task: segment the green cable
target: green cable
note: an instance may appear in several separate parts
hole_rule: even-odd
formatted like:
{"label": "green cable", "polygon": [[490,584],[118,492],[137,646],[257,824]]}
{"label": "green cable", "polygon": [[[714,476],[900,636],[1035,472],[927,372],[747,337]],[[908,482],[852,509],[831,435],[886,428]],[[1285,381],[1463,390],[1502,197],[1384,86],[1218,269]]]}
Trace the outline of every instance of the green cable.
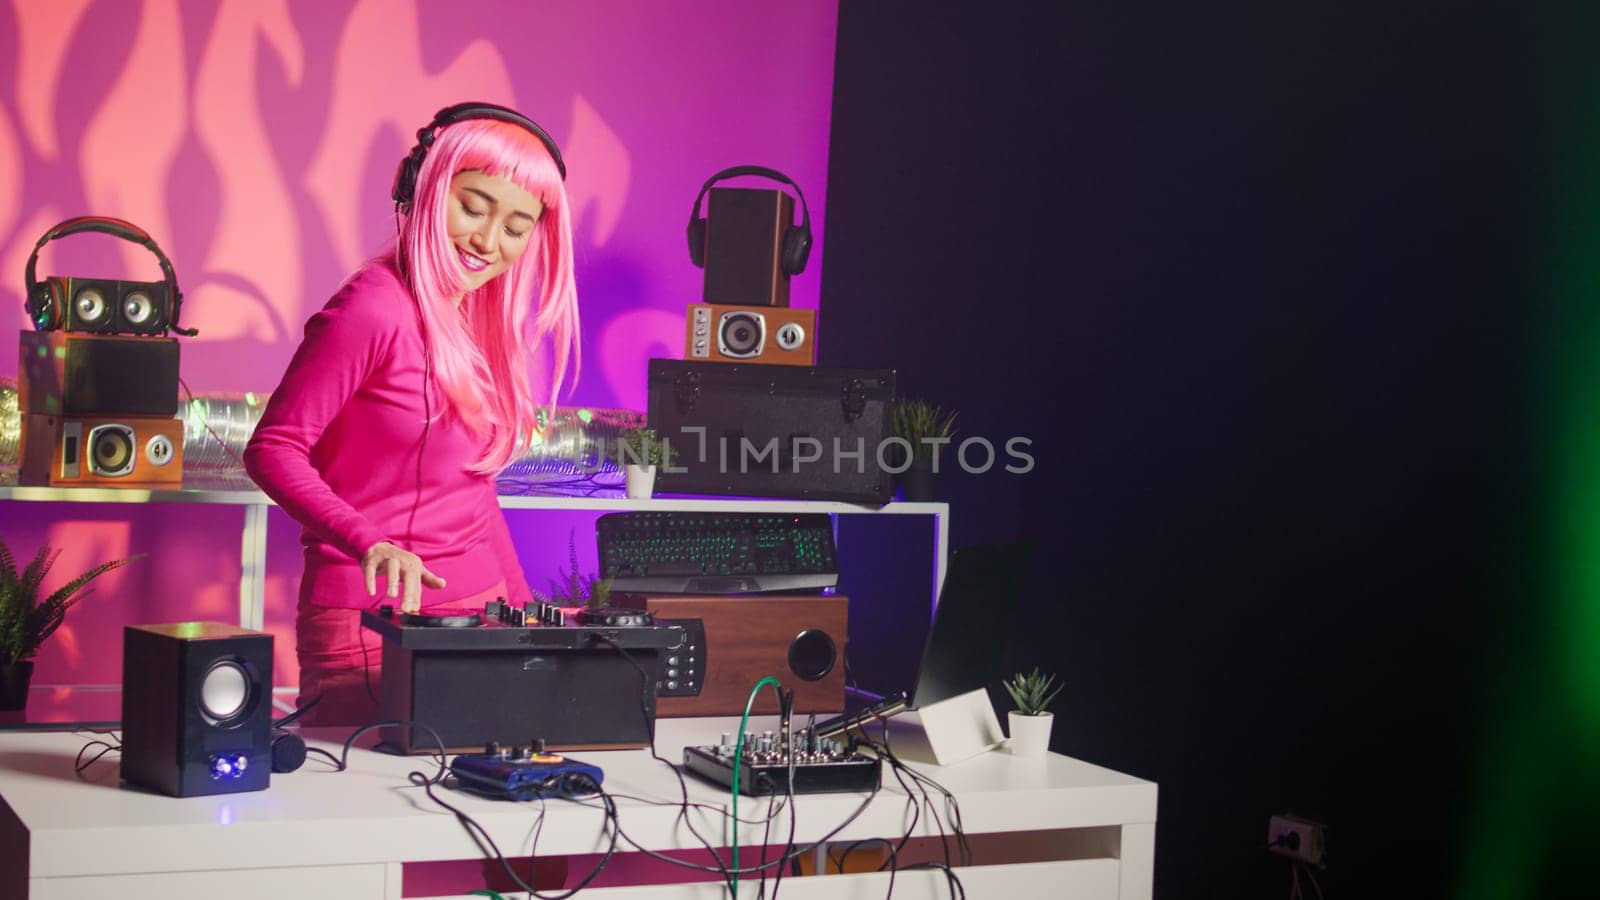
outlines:
{"label": "green cable", "polygon": [[738,801],[743,749],[747,723],[755,700],[761,688],[770,684],[776,691],[780,691],[779,697],[780,709],[782,704],[781,685],[777,678],[769,675],[760,679],[751,690],[740,724],[733,760],[733,774],[731,787],[732,871],[732,889],[734,900],[737,900],[739,860],[738,831]]}

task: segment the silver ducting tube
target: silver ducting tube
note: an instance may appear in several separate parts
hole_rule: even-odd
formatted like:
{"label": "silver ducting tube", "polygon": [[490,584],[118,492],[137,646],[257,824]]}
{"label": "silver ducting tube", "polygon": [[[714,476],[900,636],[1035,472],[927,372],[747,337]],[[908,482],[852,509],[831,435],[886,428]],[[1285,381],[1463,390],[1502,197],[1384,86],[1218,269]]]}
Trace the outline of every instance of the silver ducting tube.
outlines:
{"label": "silver ducting tube", "polygon": [[[600,486],[620,483],[619,467],[605,458],[605,448],[614,444],[622,430],[645,425],[645,414],[623,409],[560,406],[544,420],[544,432],[530,448],[503,471],[499,479],[536,488],[539,483],[591,478]],[[242,453],[269,397],[268,393],[218,393],[195,394],[180,405],[179,416],[184,422],[183,470],[223,478],[245,478]],[[0,376],[0,466],[16,467],[20,458],[20,413],[16,378]]]}

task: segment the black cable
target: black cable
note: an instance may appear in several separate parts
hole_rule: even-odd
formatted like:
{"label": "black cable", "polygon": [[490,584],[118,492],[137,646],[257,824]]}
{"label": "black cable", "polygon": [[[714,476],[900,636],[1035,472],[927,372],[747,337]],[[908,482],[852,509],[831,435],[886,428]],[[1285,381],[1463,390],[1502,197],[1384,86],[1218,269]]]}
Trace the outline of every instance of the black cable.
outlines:
{"label": "black cable", "polygon": [[[341,772],[347,770],[349,753],[356,739],[363,734],[374,729],[385,727],[410,727],[426,731],[438,746],[437,762],[440,770],[429,782],[435,784],[441,782],[449,773],[446,760],[447,750],[443,741],[437,732],[428,725],[412,720],[387,720],[373,723],[359,727],[346,739],[343,745],[341,755],[336,759],[327,751],[308,747],[306,752],[317,752],[334,760],[335,770]],[[423,773],[410,773],[418,775]]]}
{"label": "black cable", "polygon": [[298,708],[272,723],[271,728],[276,729],[281,729],[294,722],[319,704],[323,696],[319,694],[312,698],[310,702]]}
{"label": "black cable", "polygon": [[[433,785],[421,773],[413,772],[408,776],[414,784],[422,787],[429,798],[452,813],[485,855],[494,858],[519,889],[542,900],[564,900],[576,894],[594,880],[610,861],[616,850],[620,829],[615,802],[593,780],[581,775],[568,776],[574,778],[582,778],[603,801],[611,839],[608,848],[596,865],[577,885],[563,893],[552,895],[540,893],[517,874],[486,829],[467,813],[441,799],[432,789]],[[540,825],[543,815],[541,810]]]}
{"label": "black cable", "polygon": [[[889,745],[888,730],[885,724],[881,747],[873,746],[896,772],[903,772],[919,785],[919,791],[928,803],[930,815],[940,827],[942,844],[946,841],[938,814],[931,807],[931,802],[923,786],[932,787],[944,797],[946,808],[961,854],[961,865],[971,865],[972,853],[962,823],[958,800],[953,793],[930,777],[908,766],[893,753]],[[945,851],[948,863],[948,846],[946,842]]]}
{"label": "black cable", "polygon": [[[120,739],[113,736],[115,744],[105,741],[96,739],[88,742],[80,748],[75,759],[74,769],[75,773],[80,779],[84,778],[84,772],[109,753],[122,751],[122,745]],[[88,760],[84,760],[84,754],[91,749],[97,747],[102,748]]]}
{"label": "black cable", "polygon": [[[723,870],[667,856],[643,846],[632,839],[623,829],[620,833],[622,839],[635,849],[653,858],[666,863],[695,871],[718,873]],[[876,797],[881,789],[881,785],[875,785],[857,808],[838,825],[818,839],[817,843],[825,843],[859,817]],[[737,869],[728,868],[725,870],[733,874],[746,875],[788,863],[809,851],[805,849],[799,849],[786,854],[763,866],[742,867]]]}
{"label": "black cable", "polygon": [[617,642],[602,632],[593,632],[591,637],[608,645],[635,669],[641,679],[640,710],[645,722],[650,754],[653,759],[668,767],[674,774],[680,786],[681,806],[675,821],[683,823],[708,852],[718,866],[731,893],[735,891],[732,874],[709,840],[694,825],[688,814],[689,802],[686,783],[681,770],[670,761],[659,755],[655,745],[655,733],[654,720],[649,711],[649,702],[655,693],[653,679],[640,663]]}
{"label": "black cable", "polygon": [[334,764],[336,768],[340,765],[340,758],[335,756],[330,752],[319,748],[307,746],[306,751],[309,754],[317,754],[326,758]]}

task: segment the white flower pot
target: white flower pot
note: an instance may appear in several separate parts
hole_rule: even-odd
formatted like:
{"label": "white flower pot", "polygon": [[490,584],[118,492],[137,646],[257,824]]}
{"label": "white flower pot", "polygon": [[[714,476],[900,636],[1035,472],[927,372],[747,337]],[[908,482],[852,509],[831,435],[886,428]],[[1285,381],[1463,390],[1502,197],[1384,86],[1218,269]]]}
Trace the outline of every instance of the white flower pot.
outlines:
{"label": "white flower pot", "polygon": [[1009,735],[1008,748],[1012,755],[1030,757],[1042,757],[1048,752],[1054,714],[1048,713],[1034,716],[1024,715],[1014,710],[1009,712]]}
{"label": "white flower pot", "polygon": [[653,493],[653,486],[656,474],[656,465],[645,466],[633,464],[625,465],[626,496],[631,499],[649,499]]}

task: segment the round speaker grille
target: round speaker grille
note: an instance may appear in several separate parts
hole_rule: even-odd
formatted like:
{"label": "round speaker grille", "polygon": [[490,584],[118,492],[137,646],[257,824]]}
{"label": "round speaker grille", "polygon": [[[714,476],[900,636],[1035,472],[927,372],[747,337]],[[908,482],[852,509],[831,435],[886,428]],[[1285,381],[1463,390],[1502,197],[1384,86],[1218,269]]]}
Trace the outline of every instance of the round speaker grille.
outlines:
{"label": "round speaker grille", "polygon": [[250,682],[248,674],[239,661],[224,658],[214,663],[204,676],[200,688],[200,701],[203,713],[220,724],[240,715],[245,708],[250,696]]}
{"label": "round speaker grille", "polygon": [[148,324],[154,316],[155,310],[155,305],[148,291],[137,290],[129,293],[123,298],[122,307],[123,318],[130,324],[136,326],[143,326]]}
{"label": "round speaker grille", "polygon": [[99,323],[106,319],[109,311],[109,307],[103,293],[97,288],[89,287],[79,291],[74,300],[76,316],[79,321],[86,324]]}
{"label": "round speaker grille", "polygon": [[789,666],[796,675],[805,681],[817,681],[827,676],[833,669],[837,655],[837,645],[826,632],[815,629],[808,629],[801,632],[791,641],[788,654]]}
{"label": "round speaker grille", "polygon": [[92,472],[103,477],[117,477],[127,475],[133,470],[135,459],[135,435],[130,427],[118,424],[98,426],[91,430],[88,440],[87,452]]}
{"label": "round speaker grille", "polygon": [[763,334],[763,324],[758,314],[745,312],[727,313],[721,320],[719,334],[720,348],[724,355],[735,357],[747,357],[757,355],[760,351]]}

